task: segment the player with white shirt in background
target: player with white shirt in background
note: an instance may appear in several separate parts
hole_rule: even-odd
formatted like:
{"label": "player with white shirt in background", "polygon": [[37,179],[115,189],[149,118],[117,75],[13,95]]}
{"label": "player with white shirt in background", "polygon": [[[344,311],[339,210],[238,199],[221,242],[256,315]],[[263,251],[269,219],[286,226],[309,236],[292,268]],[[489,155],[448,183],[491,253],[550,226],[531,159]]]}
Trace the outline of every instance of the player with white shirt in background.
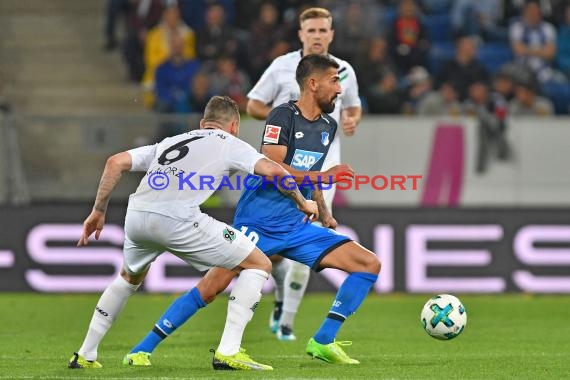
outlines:
{"label": "player with white shirt in background", "polygon": [[[295,79],[296,68],[302,57],[311,54],[325,55],[337,62],[340,66],[338,72],[342,92],[336,100],[336,106],[330,116],[336,121],[346,136],[353,136],[362,113],[355,71],[349,63],[328,53],[328,48],[334,37],[331,13],[323,8],[309,8],[299,15],[300,28],[298,34],[303,46],[301,50],[291,52],[275,59],[248,94],[247,113],[256,119],[265,120],[272,109],[291,100],[299,100],[300,88]],[[272,332],[277,334],[279,340],[289,341],[297,339],[293,333],[294,319],[307,286],[310,275],[310,267],[287,259],[278,260],[278,259],[273,261],[272,274],[276,282],[275,306],[270,318],[270,327]],[[340,163],[340,138],[333,140],[321,170],[327,170]],[[332,213],[332,203],[337,185],[332,185],[330,189],[322,189],[327,209]],[[324,227],[336,228],[336,225]]]}
{"label": "player with white shirt in background", "polygon": [[[201,212],[200,205],[211,196],[222,180],[236,170],[264,176],[280,177],[278,190],[295,202],[300,210],[310,217],[319,217],[316,203],[304,198],[289,173],[278,164],[259,153],[252,147],[238,138],[240,118],[237,104],[228,97],[214,96],[208,103],[199,129],[165,139],[157,144],[138,148],[116,154],[108,159],[101,178],[93,210],[84,223],[83,234],[77,246],[86,246],[92,233],[98,239],[104,227],[106,211],[111,193],[125,171],[142,171],[146,173],[135,193],[130,196],[125,222],[124,262],[120,275],[107,287],[97,304],[83,344],[69,361],[68,368],[102,368],[96,359],[99,344],[126,304],[130,296],[138,289],[154,260],[165,251],[169,251],[201,272],[216,266],[236,272],[239,276],[229,298],[226,324],[217,351],[216,362],[219,369],[245,369],[272,370],[271,366],[256,362],[240,347],[244,329],[250,320],[261,297],[261,290],[271,272],[271,261],[243,233]],[[179,306],[188,309],[188,298],[199,309],[214,299],[201,296],[209,285],[207,274],[197,286],[177,300],[170,308],[176,311]],[[155,327],[160,334],[167,335],[182,323],[175,312],[170,319],[161,319]],[[144,365],[149,360],[142,352],[124,357],[124,364]],[[200,179],[203,175],[215,179],[211,186],[201,186]]]}

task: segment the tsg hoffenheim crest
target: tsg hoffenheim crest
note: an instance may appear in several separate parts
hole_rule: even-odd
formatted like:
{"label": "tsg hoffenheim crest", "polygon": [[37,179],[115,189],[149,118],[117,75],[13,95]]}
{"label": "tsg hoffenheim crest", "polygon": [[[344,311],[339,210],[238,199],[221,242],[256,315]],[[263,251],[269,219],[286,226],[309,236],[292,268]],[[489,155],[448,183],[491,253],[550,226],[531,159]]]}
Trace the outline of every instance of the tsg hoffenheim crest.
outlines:
{"label": "tsg hoffenheim crest", "polygon": [[330,141],[329,140],[329,133],[327,132],[322,132],[321,135],[321,143],[325,146],[327,146],[328,145]]}

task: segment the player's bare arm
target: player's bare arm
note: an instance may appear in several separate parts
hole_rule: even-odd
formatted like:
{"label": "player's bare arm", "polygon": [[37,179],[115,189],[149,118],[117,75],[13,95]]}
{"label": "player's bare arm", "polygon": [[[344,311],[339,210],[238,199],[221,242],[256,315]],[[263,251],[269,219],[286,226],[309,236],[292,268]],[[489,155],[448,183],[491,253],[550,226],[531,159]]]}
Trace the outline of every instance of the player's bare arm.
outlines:
{"label": "player's bare arm", "polygon": [[258,100],[253,99],[249,99],[247,103],[246,110],[247,114],[254,118],[258,120],[265,120],[269,114],[272,108],[269,106]]}
{"label": "player's bare arm", "polygon": [[332,183],[336,183],[340,174],[342,174],[342,179],[351,179],[354,175],[354,170],[349,165],[345,164],[336,165],[329,169],[323,172],[319,171],[300,171],[284,163],[284,161],[287,151],[287,147],[283,145],[264,145],[262,148],[262,153],[270,159],[277,163],[290,173],[295,179],[296,183],[301,183],[308,178],[313,183],[323,183],[327,184]]}
{"label": "player's bare arm", "polygon": [[362,115],[362,111],[361,107],[349,107],[342,110],[341,113],[341,125],[343,132],[346,136],[353,136],[356,130],[356,128],[361,119]]}
{"label": "player's bare arm", "polygon": [[132,163],[131,155],[127,152],[121,152],[110,157],[107,161],[102,175],[100,181],[93,209],[91,213],[84,222],[83,231],[82,235],[76,246],[82,246],[87,245],[89,236],[95,232],[95,238],[98,240],[105,222],[105,216],[111,194],[115,187],[121,179],[123,172],[130,170]]}
{"label": "player's bare arm", "polygon": [[331,211],[327,207],[321,188],[316,186],[312,193],[312,198],[317,204],[319,211],[319,220],[322,224],[325,227],[333,229],[337,229],[336,228],[338,224],[336,220],[332,215]]}
{"label": "player's bare arm", "polygon": [[319,215],[319,208],[314,201],[305,199],[301,193],[290,173],[279,164],[267,158],[258,159],[254,169],[255,173],[261,175],[283,178],[283,180],[278,181],[278,190],[283,194],[296,202],[298,208],[309,217],[311,221],[317,220]]}

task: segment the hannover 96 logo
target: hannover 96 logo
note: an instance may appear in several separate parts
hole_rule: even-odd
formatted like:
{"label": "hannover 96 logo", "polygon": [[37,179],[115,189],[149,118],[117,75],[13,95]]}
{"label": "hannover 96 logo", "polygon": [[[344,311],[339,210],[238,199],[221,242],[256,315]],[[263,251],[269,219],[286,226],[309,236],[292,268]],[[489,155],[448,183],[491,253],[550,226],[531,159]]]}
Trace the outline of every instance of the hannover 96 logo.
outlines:
{"label": "hannover 96 logo", "polygon": [[223,230],[223,235],[224,239],[228,241],[230,243],[234,241],[236,237],[236,235],[234,231],[227,227]]}

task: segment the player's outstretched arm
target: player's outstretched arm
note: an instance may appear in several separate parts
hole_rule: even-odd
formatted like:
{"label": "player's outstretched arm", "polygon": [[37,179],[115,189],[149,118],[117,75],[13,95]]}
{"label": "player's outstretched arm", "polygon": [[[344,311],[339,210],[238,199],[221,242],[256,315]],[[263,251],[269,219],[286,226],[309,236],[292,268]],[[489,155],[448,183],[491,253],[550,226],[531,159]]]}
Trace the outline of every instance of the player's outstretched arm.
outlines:
{"label": "player's outstretched arm", "polygon": [[271,107],[258,100],[253,99],[249,99],[247,103],[246,110],[247,114],[258,120],[265,120],[268,116],[271,110]]}
{"label": "player's outstretched arm", "polygon": [[299,210],[308,215],[310,220],[313,221],[318,219],[319,211],[317,204],[314,201],[305,199],[299,190],[292,175],[279,164],[267,158],[262,158],[256,162],[254,170],[255,174],[279,179],[277,188],[281,193],[295,201]]}
{"label": "player's outstretched arm", "polygon": [[95,238],[98,240],[105,222],[105,216],[111,194],[115,187],[119,182],[123,172],[131,169],[132,163],[131,155],[127,152],[121,152],[110,157],[107,161],[102,175],[100,181],[93,209],[91,213],[84,222],[83,233],[76,246],[82,246],[87,245],[89,236],[95,232]]}

